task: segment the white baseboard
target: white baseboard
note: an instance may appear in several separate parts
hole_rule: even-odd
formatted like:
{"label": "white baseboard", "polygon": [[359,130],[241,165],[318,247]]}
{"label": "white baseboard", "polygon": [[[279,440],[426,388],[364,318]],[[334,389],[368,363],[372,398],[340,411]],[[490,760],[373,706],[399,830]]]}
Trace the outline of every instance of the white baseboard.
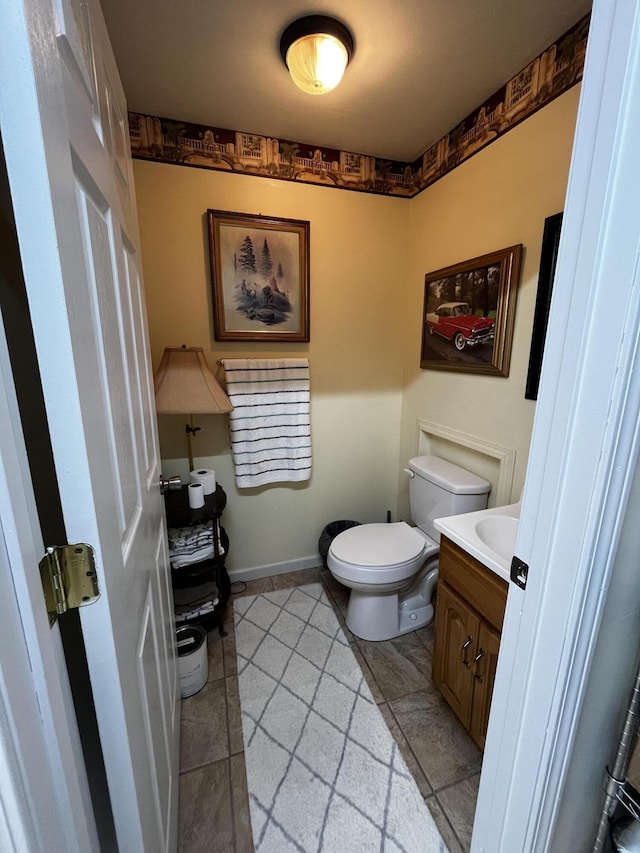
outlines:
{"label": "white baseboard", "polygon": [[254,580],[281,574],[313,568],[317,568],[322,566],[322,559],[319,553],[310,556],[268,565],[259,566],[243,569],[234,569],[228,571],[231,583],[238,581],[247,581]]}

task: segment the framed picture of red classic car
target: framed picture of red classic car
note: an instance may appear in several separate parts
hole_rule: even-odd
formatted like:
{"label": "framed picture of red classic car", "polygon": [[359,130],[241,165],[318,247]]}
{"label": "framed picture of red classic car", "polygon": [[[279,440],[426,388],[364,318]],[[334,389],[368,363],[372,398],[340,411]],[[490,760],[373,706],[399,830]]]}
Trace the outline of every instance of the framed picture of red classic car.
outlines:
{"label": "framed picture of red classic car", "polygon": [[523,246],[519,244],[426,274],[425,282],[421,358],[420,368],[485,374],[508,377],[509,371],[516,303]]}

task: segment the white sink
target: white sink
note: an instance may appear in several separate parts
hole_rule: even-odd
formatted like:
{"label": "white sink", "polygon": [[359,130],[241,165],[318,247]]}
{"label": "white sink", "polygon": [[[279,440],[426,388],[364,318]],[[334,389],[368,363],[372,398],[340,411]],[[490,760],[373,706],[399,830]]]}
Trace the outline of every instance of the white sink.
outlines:
{"label": "white sink", "polygon": [[509,516],[500,514],[481,518],[476,521],[475,529],[480,540],[488,547],[510,562],[514,554],[519,524],[519,519]]}
{"label": "white sink", "polygon": [[434,523],[437,529],[503,579],[509,582],[511,562],[515,551],[520,515],[520,503],[465,514],[436,519]]}

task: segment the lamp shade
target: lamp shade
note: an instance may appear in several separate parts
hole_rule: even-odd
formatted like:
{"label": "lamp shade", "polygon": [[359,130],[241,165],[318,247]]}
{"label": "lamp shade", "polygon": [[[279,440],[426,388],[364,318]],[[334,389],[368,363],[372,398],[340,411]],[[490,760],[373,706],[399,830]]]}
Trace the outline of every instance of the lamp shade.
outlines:
{"label": "lamp shade", "polygon": [[280,44],[281,55],[295,84],[303,91],[310,94],[324,94],[335,88],[341,80],[353,52],[353,39],[346,27],[337,20],[324,16],[308,16],[292,23],[283,33]]}
{"label": "lamp shade", "polygon": [[201,347],[166,347],[162,359],[154,380],[157,412],[163,414],[223,414],[231,411],[233,407],[228,397],[208,368]]}

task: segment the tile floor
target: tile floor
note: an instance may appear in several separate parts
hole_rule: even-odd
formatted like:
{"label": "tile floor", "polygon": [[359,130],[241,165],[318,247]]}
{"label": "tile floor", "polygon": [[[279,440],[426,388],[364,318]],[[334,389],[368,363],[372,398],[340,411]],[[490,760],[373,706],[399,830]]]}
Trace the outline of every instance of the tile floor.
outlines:
{"label": "tile floor", "polygon": [[[433,626],[386,642],[367,642],[354,637],[343,622],[349,593],[324,569],[312,569],[249,582],[237,596],[316,582],[322,582],[376,700],[433,815],[450,853],[469,851],[482,755],[431,682]],[[224,639],[215,630],[209,634],[209,681],[200,692],[182,702],[179,832],[180,853],[251,853],[253,849],[249,815],[237,679],[232,600],[227,607]]]}

